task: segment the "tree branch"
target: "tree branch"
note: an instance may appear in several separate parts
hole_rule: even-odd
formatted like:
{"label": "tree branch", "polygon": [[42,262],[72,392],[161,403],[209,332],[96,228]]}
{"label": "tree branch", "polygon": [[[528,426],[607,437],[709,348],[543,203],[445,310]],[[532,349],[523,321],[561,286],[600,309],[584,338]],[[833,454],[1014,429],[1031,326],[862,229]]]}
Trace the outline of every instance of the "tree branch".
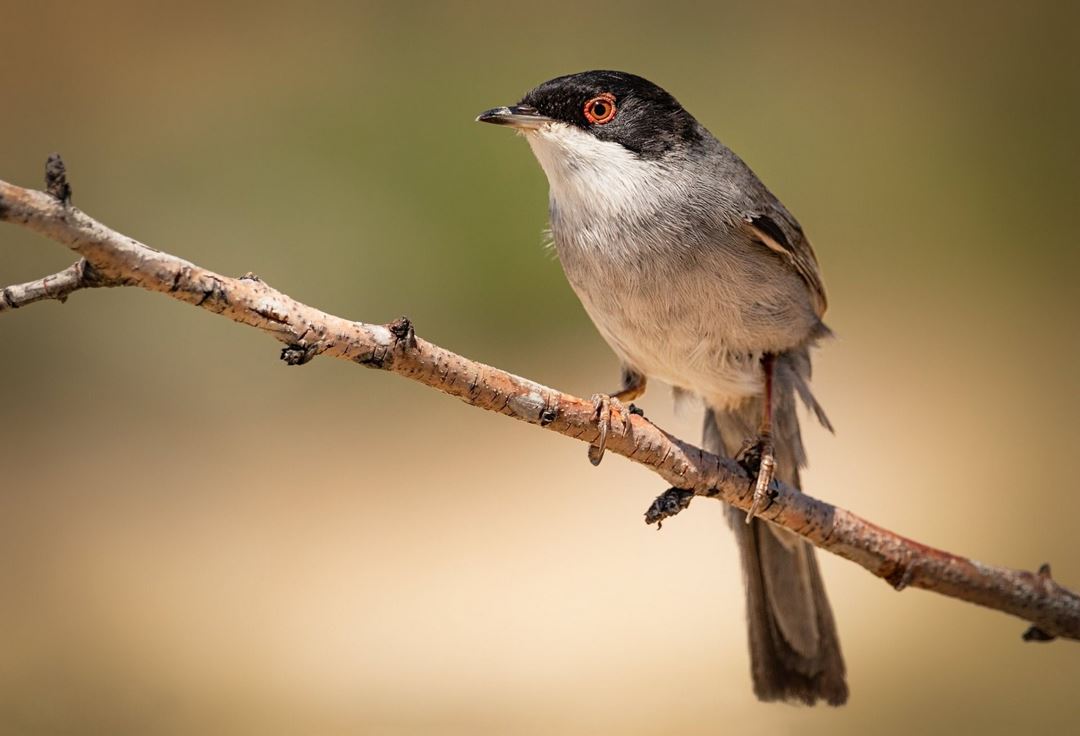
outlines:
{"label": "tree branch", "polygon": [[[387,325],[371,325],[336,317],[292,299],[250,274],[233,279],[154,249],[109,228],[70,205],[70,191],[59,158],[50,160],[49,194],[0,182],[0,220],[25,227],[70,248],[84,259],[57,275],[3,290],[4,310],[47,298],[63,298],[79,288],[110,285],[134,286],[164,294],[265,332],[286,345],[281,356],[289,365],[299,365],[323,354],[402,375],[481,408],[503,414],[591,444],[599,437],[592,402],[468,359],[418,338],[405,317]],[[776,483],[760,517],[791,530],[818,547],[857,563],[897,588],[918,587],[1008,613],[1033,623],[1023,637],[1028,640],[1047,640],[1057,637],[1080,640],[1080,596],[1053,581],[1047,564],[1036,573],[988,565],[910,540],[781,483]],[[645,520],[657,523],[685,508],[694,496],[716,498],[744,510],[749,508],[753,486],[746,472],[734,461],[707,452],[668,434],[643,418],[615,407],[606,449],[652,469],[673,487],[651,505]]]}

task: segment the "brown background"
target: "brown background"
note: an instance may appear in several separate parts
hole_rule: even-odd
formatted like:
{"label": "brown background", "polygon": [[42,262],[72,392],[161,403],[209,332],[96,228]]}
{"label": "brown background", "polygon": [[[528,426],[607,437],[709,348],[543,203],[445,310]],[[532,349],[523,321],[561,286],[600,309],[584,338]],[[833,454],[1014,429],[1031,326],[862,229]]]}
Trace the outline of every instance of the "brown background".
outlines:
{"label": "brown background", "polygon": [[[31,3],[7,1],[0,8],[0,178],[37,186],[49,151],[64,152],[79,206],[128,234],[230,275],[252,270],[294,296],[341,315],[382,322],[407,313],[427,339],[577,394],[611,387],[618,369],[541,244],[547,184],[522,141],[471,119],[553,75],[594,67],[627,68],[660,82],[749,162],[804,222],[823,264],[837,339],[818,353],[816,388],[839,433],[808,426],[807,489],[914,538],[995,563],[1031,568],[1048,559],[1063,583],[1080,586],[1079,496],[1074,477],[1080,357],[1075,300],[1080,108],[1075,4],[622,3],[366,4]],[[758,705],[750,696],[738,568],[719,504],[700,502],[657,534],[640,515],[662,486],[655,476],[614,456],[593,470],[581,445],[464,406],[391,376],[325,360],[290,370],[266,337],[154,295],[114,289],[32,307],[0,319],[0,725],[3,733],[352,733],[523,734],[1068,732],[1079,728],[1077,644],[1023,645],[1021,621],[914,590],[899,594],[846,561],[823,558],[849,666],[853,700],[841,711]],[[0,227],[0,282],[19,282],[68,265],[72,255],[26,232]],[[673,416],[666,389],[656,385],[643,403],[652,418],[692,439],[698,435],[698,411]]]}

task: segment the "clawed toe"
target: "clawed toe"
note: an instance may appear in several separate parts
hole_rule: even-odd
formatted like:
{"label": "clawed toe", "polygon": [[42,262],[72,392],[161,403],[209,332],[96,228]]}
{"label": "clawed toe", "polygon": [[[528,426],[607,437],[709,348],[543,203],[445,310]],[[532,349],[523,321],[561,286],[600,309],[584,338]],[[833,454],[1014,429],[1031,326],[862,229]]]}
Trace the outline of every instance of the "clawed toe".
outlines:
{"label": "clawed toe", "polygon": [[624,408],[623,401],[628,402],[642,395],[646,386],[646,378],[644,374],[627,365],[623,365],[623,388],[615,394],[594,394],[592,400],[594,411],[592,419],[598,424],[599,436],[595,444],[590,446],[588,450],[589,460],[594,466],[600,464],[606,449],[607,440],[611,425],[613,409],[618,411],[624,424],[625,430],[629,432],[631,415],[635,414],[644,418],[644,412],[632,404]]}
{"label": "clawed toe", "polygon": [[643,412],[632,405],[627,408],[617,397],[605,394],[593,394],[592,401],[594,410],[592,418],[597,425],[600,434],[595,444],[589,446],[588,451],[589,460],[594,466],[599,465],[605,453],[608,436],[611,430],[612,418],[614,414],[618,413],[628,432],[631,415],[635,414],[644,417]]}
{"label": "clawed toe", "polygon": [[746,521],[747,525],[767,503],[770,484],[774,478],[776,462],[771,438],[765,436],[752,440],[748,440],[738,454],[736,459],[752,476],[756,476],[756,481],[750,508],[747,514]]}
{"label": "clawed toe", "polygon": [[592,401],[594,409],[592,420],[597,423],[599,434],[596,444],[590,445],[588,449],[588,458],[593,466],[599,465],[605,453],[608,436],[610,429],[613,404],[618,404],[620,409],[622,408],[617,399],[605,394],[593,394]]}

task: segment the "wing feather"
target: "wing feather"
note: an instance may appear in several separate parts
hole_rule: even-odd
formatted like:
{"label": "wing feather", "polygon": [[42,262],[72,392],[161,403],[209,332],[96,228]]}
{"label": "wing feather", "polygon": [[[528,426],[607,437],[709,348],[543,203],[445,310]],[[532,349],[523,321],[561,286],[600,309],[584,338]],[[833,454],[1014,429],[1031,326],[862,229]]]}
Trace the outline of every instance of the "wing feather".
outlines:
{"label": "wing feather", "polygon": [[790,228],[792,237],[775,221],[767,215],[755,214],[744,217],[744,226],[754,239],[786,259],[806,282],[810,290],[816,313],[819,318],[823,316],[827,308],[827,299],[817,260],[810,243],[797,226]]}

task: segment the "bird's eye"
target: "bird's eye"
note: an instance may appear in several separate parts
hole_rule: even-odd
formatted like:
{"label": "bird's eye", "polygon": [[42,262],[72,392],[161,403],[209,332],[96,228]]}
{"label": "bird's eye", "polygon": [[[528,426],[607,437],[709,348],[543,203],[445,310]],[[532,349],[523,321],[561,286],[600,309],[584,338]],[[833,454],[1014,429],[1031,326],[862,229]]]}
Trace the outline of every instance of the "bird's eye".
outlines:
{"label": "bird's eye", "polygon": [[585,104],[584,111],[585,116],[588,121],[593,124],[603,125],[609,122],[615,117],[616,111],[615,96],[609,93],[604,93],[591,99]]}

